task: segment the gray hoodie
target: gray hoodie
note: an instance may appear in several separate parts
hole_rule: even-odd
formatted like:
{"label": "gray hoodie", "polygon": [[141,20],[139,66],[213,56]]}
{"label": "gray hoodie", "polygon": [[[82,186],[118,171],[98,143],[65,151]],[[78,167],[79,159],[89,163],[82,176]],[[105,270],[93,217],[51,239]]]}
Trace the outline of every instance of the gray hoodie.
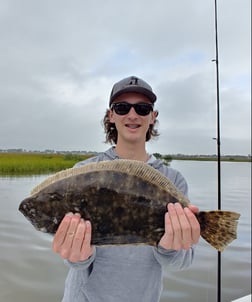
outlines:
{"label": "gray hoodie", "polygon": [[[165,250],[159,246],[155,247],[144,245],[126,245],[122,246],[117,246],[95,247],[93,255],[85,261],[74,263],[66,260],[66,263],[69,267],[69,272],[65,284],[64,296],[62,302],[158,302],[160,298],[162,290],[162,276],[164,268],[171,271],[175,271],[183,269],[191,265],[194,255],[194,247],[188,250],[182,250],[178,251],[172,250]],[[170,179],[181,192],[187,195],[188,191],[187,183],[181,174],[177,171],[163,164],[161,160],[156,159],[152,154],[147,164],[154,167]],[[113,147],[107,151],[89,159],[78,163],[76,167],[92,162],[118,159]]]}

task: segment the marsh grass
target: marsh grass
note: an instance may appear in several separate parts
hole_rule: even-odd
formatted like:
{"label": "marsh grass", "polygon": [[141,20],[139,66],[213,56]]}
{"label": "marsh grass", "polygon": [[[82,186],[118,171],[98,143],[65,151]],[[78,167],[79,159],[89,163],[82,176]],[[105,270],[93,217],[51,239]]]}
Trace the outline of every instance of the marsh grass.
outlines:
{"label": "marsh grass", "polygon": [[[85,155],[81,155],[69,153],[65,154],[45,153],[30,153],[32,152],[23,153],[0,153],[0,175],[14,176],[19,175],[26,175],[45,174],[52,173],[69,168],[73,167],[74,164],[82,160],[84,160],[94,155],[93,154]],[[168,165],[171,160],[193,160],[214,161],[218,160],[214,157],[195,157],[185,156],[187,157],[179,156],[180,157],[172,156],[163,156],[160,154],[156,153],[155,156],[164,160]],[[233,157],[227,156],[221,159],[224,161],[251,161],[251,157]]]}
{"label": "marsh grass", "polygon": [[24,175],[41,174],[45,174],[55,172],[72,167],[73,165],[79,161],[86,159],[92,155],[58,154],[54,154],[32,153],[0,153],[0,175]]}

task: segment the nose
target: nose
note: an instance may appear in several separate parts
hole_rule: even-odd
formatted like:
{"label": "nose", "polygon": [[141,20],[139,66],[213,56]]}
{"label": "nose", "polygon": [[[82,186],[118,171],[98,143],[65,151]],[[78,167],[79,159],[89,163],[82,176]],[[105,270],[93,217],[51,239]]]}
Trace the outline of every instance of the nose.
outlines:
{"label": "nose", "polygon": [[134,117],[132,118],[138,117],[138,115],[135,110],[134,107],[131,107],[129,113],[128,112],[128,117]]}

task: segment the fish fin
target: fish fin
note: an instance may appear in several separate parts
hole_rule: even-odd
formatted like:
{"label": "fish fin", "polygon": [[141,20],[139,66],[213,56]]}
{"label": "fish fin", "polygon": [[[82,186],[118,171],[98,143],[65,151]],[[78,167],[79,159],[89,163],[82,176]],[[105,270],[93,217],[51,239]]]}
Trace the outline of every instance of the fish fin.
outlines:
{"label": "fish fin", "polygon": [[70,168],[56,173],[50,176],[32,190],[31,195],[35,194],[49,185],[66,178],[70,177],[84,173],[99,171],[114,171],[118,172],[125,173],[130,176],[135,176],[140,178],[147,182],[154,184],[162,190],[168,192],[172,196],[185,207],[190,203],[186,196],[184,196],[168,178],[157,170],[149,165],[140,161],[134,160],[119,159],[115,160],[95,162],[92,162],[82,166]]}
{"label": "fish fin", "polygon": [[204,211],[198,213],[197,215],[201,228],[201,236],[211,245],[217,250],[222,252],[230,242],[237,238],[237,227],[238,221],[240,214],[235,212],[227,211],[215,210],[217,211],[208,211],[204,212]]}

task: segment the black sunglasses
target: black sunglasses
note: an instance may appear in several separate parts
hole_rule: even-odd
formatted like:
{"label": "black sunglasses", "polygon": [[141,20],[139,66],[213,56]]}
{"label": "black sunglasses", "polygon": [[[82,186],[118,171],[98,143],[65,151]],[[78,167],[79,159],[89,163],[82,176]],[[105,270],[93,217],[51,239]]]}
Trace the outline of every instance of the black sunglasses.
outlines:
{"label": "black sunglasses", "polygon": [[131,108],[133,107],[135,111],[138,115],[144,116],[148,115],[152,110],[153,112],[153,105],[148,103],[140,103],[132,104],[125,102],[117,102],[119,103],[114,103],[111,105],[111,109],[115,111],[117,115],[124,115],[128,114]]}

